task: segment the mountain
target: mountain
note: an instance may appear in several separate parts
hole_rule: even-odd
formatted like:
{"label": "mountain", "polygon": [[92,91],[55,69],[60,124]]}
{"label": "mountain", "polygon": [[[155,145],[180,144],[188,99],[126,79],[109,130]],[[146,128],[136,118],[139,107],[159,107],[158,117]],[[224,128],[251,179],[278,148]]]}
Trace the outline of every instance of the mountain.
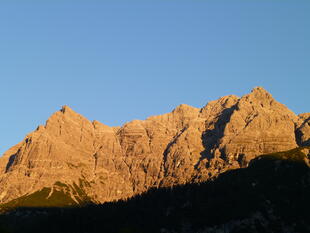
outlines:
{"label": "mountain", "polygon": [[[4,205],[12,201],[16,203],[28,203],[29,197],[34,194],[39,196],[38,206],[80,205],[91,202],[96,204],[120,200],[124,200],[153,188],[169,187],[191,183],[199,183],[215,178],[220,174],[232,169],[247,167],[252,160],[262,154],[288,150],[301,146],[309,145],[310,131],[310,113],[297,116],[285,106],[274,99],[271,94],[260,87],[256,87],[250,93],[240,98],[233,95],[227,96],[210,102],[201,109],[182,104],[169,113],[163,115],[150,117],[145,120],[134,120],[120,127],[110,127],[97,121],[92,122],[66,106],[51,116],[44,126],[40,126],[33,132],[26,136],[24,140],[7,151],[0,159],[0,202]],[[57,203],[60,195],[63,202]]]}
{"label": "mountain", "polygon": [[[259,156],[251,161],[248,167],[226,171],[215,178],[206,182],[181,185],[165,188],[152,189],[141,195],[136,196],[128,200],[98,205],[92,205],[76,208],[21,208],[0,216],[0,232],[15,232],[32,233],[36,232],[57,233],[65,232],[86,233],[108,232],[113,233],[177,233],[214,233],[229,232],[276,233],[280,232],[299,233],[310,232],[309,198],[310,192],[310,147],[301,147],[288,151]],[[28,197],[38,201],[38,194],[33,194]]]}

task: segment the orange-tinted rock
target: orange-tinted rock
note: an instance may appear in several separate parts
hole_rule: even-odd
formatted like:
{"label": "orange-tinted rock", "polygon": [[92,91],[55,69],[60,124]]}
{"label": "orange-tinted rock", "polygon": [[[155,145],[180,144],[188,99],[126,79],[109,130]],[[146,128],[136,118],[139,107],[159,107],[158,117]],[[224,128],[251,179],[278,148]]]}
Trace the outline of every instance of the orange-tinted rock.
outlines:
{"label": "orange-tinted rock", "polygon": [[300,119],[298,127],[296,131],[297,142],[302,146],[309,146],[310,144],[310,113],[304,113],[299,115],[299,119]]}
{"label": "orange-tinted rock", "polygon": [[201,109],[182,104],[170,113],[158,116],[153,116],[143,121],[137,120],[127,123],[121,127],[109,127],[97,121],[92,122],[82,116],[66,106],[49,118],[45,126],[41,126],[35,131],[28,135],[23,141],[6,152],[0,160],[0,202],[5,202],[25,194],[34,192],[44,187],[52,187],[55,182],[59,181],[63,183],[81,185],[89,197],[98,202],[103,202],[127,198],[153,187],[165,186],[204,181],[226,170],[246,166],[249,161],[260,154],[285,150],[296,147],[295,126],[299,129],[300,139],[304,144],[309,138],[309,118],[298,117],[283,105],[274,100],[268,92],[261,88],[255,88],[251,93],[240,98],[236,96],[227,96],[211,102]]}

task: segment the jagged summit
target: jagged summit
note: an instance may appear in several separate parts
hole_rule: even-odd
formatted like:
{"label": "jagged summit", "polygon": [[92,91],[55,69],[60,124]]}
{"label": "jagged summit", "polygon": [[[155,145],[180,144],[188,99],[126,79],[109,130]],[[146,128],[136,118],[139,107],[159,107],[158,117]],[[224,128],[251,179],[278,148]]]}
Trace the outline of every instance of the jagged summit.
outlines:
{"label": "jagged summit", "polygon": [[60,121],[62,119],[68,118],[72,118],[72,120],[76,120],[80,118],[84,118],[83,116],[73,110],[73,109],[66,105],[63,105],[59,111],[57,111],[50,116],[47,121],[47,125],[49,122],[50,121]]}
{"label": "jagged summit", "polygon": [[256,105],[260,105],[263,107],[265,106],[263,105],[269,106],[275,102],[275,100],[271,94],[263,88],[261,87],[254,87],[256,88],[252,89],[251,93],[242,96],[241,101],[244,100],[251,103],[252,104]]}
{"label": "jagged summit", "polygon": [[309,120],[306,115],[297,116],[285,106],[277,101],[263,88],[259,87],[253,89],[251,93],[240,97],[233,95],[225,96],[209,103],[201,109],[182,104],[169,113],[142,120],[131,121],[120,127],[110,127],[97,121],[90,121],[67,106],[63,106],[60,111],[55,112],[47,121],[45,126],[41,126],[35,131],[29,134],[22,142],[8,150],[0,160],[0,202],[6,202],[24,195],[33,193],[47,187],[53,192],[59,191],[62,186],[55,188],[55,183],[59,182],[65,184],[74,199],[74,190],[82,189],[90,199],[96,202],[105,202],[127,198],[155,187],[162,187],[204,181],[214,177],[227,170],[247,166],[251,160],[261,154],[291,149],[301,145],[307,145],[310,139]]}
{"label": "jagged summit", "polygon": [[260,86],[256,86],[258,87],[254,87],[251,91],[251,93],[258,93],[262,95],[268,96],[272,96],[271,95],[267,90]]}
{"label": "jagged summit", "polygon": [[202,116],[206,117],[210,116],[214,116],[219,114],[225,109],[229,109],[236,105],[240,98],[238,96],[234,95],[229,95],[220,98],[217,100],[211,101],[200,110]]}
{"label": "jagged summit", "polygon": [[182,113],[186,112],[190,112],[199,111],[199,108],[196,108],[192,106],[185,104],[180,104],[180,105],[176,107],[173,111],[174,112],[182,112]]}
{"label": "jagged summit", "polygon": [[76,113],[72,108],[67,105],[63,105],[60,110],[60,112],[65,113],[63,114],[68,113]]}
{"label": "jagged summit", "polygon": [[306,120],[310,120],[310,113],[303,113],[298,115],[301,119]]}

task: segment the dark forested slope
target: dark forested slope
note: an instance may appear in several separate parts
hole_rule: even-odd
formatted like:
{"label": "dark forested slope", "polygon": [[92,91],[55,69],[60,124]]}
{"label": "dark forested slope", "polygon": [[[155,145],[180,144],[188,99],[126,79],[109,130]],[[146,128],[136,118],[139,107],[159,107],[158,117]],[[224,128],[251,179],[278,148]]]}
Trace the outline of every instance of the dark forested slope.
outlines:
{"label": "dark forested slope", "polygon": [[310,190],[309,147],[302,147],[290,151],[263,155],[253,160],[247,168],[227,171],[211,181],[198,184],[189,184],[170,188],[152,189],[142,195],[136,196],[126,201],[121,201],[99,205],[89,205],[82,207],[60,208],[19,208],[0,216],[0,232],[48,232],[52,233],[67,232],[82,233],[90,232],[177,232],[255,232],[310,232],[309,202]]}

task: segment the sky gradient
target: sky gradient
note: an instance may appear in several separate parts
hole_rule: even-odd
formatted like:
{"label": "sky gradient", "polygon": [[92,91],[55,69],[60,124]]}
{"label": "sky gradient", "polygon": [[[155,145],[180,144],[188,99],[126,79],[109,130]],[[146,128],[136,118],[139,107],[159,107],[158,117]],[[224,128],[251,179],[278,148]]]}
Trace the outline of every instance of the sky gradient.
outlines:
{"label": "sky gradient", "polygon": [[286,105],[296,113],[310,112],[310,13],[310,0],[291,1],[253,0],[248,1],[220,0],[132,1],[57,1],[5,1],[0,2],[0,75],[1,85],[0,98],[2,111],[0,123],[0,154],[17,143],[40,124],[44,124],[48,117],[63,105],[67,105],[91,120],[95,119],[113,127],[134,119],[144,119],[151,115],[156,115],[169,112],[179,104],[184,103],[198,107],[204,106],[207,102],[228,94],[244,95],[256,86],[263,86],[279,101]]}

